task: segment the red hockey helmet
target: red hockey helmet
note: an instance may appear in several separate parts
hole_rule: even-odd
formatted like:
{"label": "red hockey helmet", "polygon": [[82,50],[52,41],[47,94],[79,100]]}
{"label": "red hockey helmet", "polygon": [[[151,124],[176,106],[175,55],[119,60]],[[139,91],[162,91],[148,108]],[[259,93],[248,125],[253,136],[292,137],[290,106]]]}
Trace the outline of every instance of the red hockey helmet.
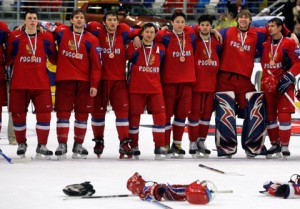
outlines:
{"label": "red hockey helmet", "polygon": [[208,181],[204,181],[200,182],[201,181],[196,181],[192,183],[186,188],[186,197],[188,202],[192,204],[206,204],[212,200],[212,193],[210,189],[208,187]]}
{"label": "red hockey helmet", "polygon": [[127,182],[127,186],[128,190],[132,192],[132,194],[136,194],[137,195],[141,194],[145,186],[145,182],[146,183],[144,179],[136,172],[135,172],[133,176],[129,178]]}
{"label": "red hockey helmet", "polygon": [[278,80],[273,76],[268,76],[264,78],[263,78],[261,83],[261,87],[262,91],[268,92],[270,93],[274,93],[276,92],[276,88],[278,84]]}

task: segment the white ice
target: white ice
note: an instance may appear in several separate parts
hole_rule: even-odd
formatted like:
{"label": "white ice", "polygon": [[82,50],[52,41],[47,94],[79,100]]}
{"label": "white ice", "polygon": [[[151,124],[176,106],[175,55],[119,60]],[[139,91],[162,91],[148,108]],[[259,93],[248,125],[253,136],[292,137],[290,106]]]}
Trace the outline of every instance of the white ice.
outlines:
{"label": "white ice", "polygon": [[[73,143],[73,128],[70,129],[67,160],[61,161],[52,160],[48,161],[33,161],[24,163],[9,164],[0,156],[0,209],[7,209],[89,209],[123,209],[160,208],[150,203],[141,201],[138,197],[133,197],[102,199],[92,199],[62,200],[66,197],[62,191],[66,185],[90,181],[96,190],[96,195],[130,194],[126,187],[126,183],[129,177],[138,172],[147,180],[153,180],[161,183],[180,184],[188,184],[196,180],[209,180],[215,183],[219,190],[233,190],[233,194],[218,194],[208,205],[192,205],[187,202],[161,202],[175,209],[197,208],[220,209],[281,209],[285,208],[294,209],[299,208],[299,199],[282,199],[269,197],[259,193],[262,189],[263,183],[269,180],[278,181],[288,181],[291,175],[300,173],[300,146],[299,137],[292,137],[290,145],[291,156],[288,160],[274,159],[267,159],[260,157],[253,159],[246,159],[243,149],[239,146],[237,154],[231,159],[221,159],[217,157],[217,153],[213,151],[209,159],[192,159],[190,155],[186,154],[184,159],[170,159],[163,161],[154,161],[154,145],[152,138],[151,128],[140,127],[140,145],[141,155],[139,160],[119,160],[118,148],[119,144],[115,127],[115,115],[111,112],[106,117],[105,148],[101,159],[97,159],[93,152],[92,132],[89,124],[84,145],[90,152],[86,160],[75,160],[71,158],[71,151]],[[35,115],[29,112],[27,122],[27,132],[28,146],[27,157],[34,157],[37,143],[35,132]],[[7,125],[7,111],[3,107],[3,125],[1,133],[0,147],[5,154],[14,159],[19,159],[16,154],[17,146],[8,145],[6,133]],[[52,113],[51,129],[49,139],[48,148],[55,151],[57,144],[55,129],[56,116]],[[225,171],[243,174],[245,176],[234,176],[221,174],[198,167],[199,163]],[[141,125],[152,124],[152,119],[150,115],[142,115]],[[215,149],[214,137],[210,136],[207,140],[208,148]],[[188,152],[189,141],[185,132],[183,139],[183,147]],[[266,137],[266,146],[270,146]]]}

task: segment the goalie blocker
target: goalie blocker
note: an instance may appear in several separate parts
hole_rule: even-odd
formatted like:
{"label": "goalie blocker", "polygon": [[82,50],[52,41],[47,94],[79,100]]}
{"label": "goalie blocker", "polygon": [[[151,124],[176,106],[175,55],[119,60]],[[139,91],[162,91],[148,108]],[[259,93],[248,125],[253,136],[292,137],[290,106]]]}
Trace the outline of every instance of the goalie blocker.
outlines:
{"label": "goalie blocker", "polygon": [[[247,106],[243,111],[245,118],[243,125],[242,136],[241,140],[243,149],[245,149],[247,155],[253,157],[257,155],[266,155],[266,149],[264,145],[264,140],[266,128],[266,118],[264,97],[262,93],[258,92],[250,92],[246,94]],[[216,92],[215,96],[216,126],[216,130],[215,137],[218,156],[226,156],[230,157],[237,152],[237,144],[236,121],[236,113],[237,111],[234,93],[235,92],[230,91],[226,92]]]}

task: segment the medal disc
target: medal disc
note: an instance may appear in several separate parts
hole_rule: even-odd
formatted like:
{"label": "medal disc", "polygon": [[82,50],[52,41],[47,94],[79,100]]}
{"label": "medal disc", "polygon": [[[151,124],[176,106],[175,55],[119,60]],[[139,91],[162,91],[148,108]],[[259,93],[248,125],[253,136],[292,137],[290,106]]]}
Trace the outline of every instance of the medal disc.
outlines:
{"label": "medal disc", "polygon": [[76,53],[75,56],[76,59],[80,59],[80,54],[78,53]]}
{"label": "medal disc", "polygon": [[36,61],[36,56],[32,55],[34,56],[31,56],[31,61],[34,62]]}
{"label": "medal disc", "polygon": [[244,47],[242,45],[240,48],[241,53],[242,52],[244,51]]}
{"label": "medal disc", "polygon": [[181,62],[184,62],[185,61],[185,57],[183,56],[181,56],[180,59]]}
{"label": "medal disc", "polygon": [[210,59],[207,60],[208,65],[211,65],[212,64],[212,60]]}
{"label": "medal disc", "polygon": [[274,60],[271,60],[270,63],[271,66],[275,65],[275,64]]}
{"label": "medal disc", "polygon": [[114,58],[114,54],[112,53],[110,53],[109,56],[109,58],[113,59]]}

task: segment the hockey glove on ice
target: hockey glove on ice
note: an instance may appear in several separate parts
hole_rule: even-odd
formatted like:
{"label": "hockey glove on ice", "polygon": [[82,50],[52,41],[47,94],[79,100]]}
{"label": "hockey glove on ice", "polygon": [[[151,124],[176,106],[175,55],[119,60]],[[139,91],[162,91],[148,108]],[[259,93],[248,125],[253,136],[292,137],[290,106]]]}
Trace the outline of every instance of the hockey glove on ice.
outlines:
{"label": "hockey glove on ice", "polygon": [[66,186],[63,190],[64,193],[69,196],[92,196],[95,192],[92,185],[91,186],[90,182],[83,182],[85,183],[78,184],[74,184]]}
{"label": "hockey glove on ice", "polygon": [[295,78],[293,74],[289,72],[286,72],[283,76],[279,81],[278,87],[278,91],[281,93],[285,93],[290,85],[294,84],[295,82]]}

